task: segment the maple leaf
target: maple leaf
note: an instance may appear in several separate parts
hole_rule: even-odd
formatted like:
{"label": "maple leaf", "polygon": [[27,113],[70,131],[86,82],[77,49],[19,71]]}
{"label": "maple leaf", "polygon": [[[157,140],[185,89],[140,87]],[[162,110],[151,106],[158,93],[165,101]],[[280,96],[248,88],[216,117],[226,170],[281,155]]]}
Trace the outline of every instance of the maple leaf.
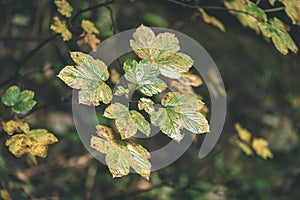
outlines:
{"label": "maple leaf", "polygon": [[262,138],[254,138],[252,143],[252,147],[256,153],[258,155],[264,159],[271,158],[273,158],[273,154],[272,153],[268,147],[268,141]]}
{"label": "maple leaf", "polygon": [[170,78],[175,79],[179,78],[183,72],[188,72],[190,68],[191,68],[193,64],[193,60],[187,55],[183,53],[178,52],[180,49],[179,42],[175,35],[171,33],[161,33],[156,36],[153,31],[149,28],[143,25],[137,28],[133,35],[134,40],[130,40],[130,45],[136,54],[142,59],[148,60],[152,64],[156,64],[161,74],[165,76]]}
{"label": "maple leaf", "polygon": [[94,23],[88,20],[84,20],[84,18],[81,22],[81,26],[86,33],[93,34],[99,34],[99,30],[95,27]]}
{"label": "maple leaf", "polygon": [[118,130],[120,133],[122,139],[125,139],[130,137],[136,134],[137,130],[141,131],[144,134],[148,136],[150,135],[150,125],[140,113],[134,110],[129,111],[127,107],[124,105],[120,103],[114,103],[109,106],[105,109],[104,116],[110,119],[115,119],[116,126]]}
{"label": "maple leaf", "polygon": [[12,86],[8,88],[5,93],[2,97],[1,99],[3,104],[7,106],[12,107],[12,111],[18,114],[23,114],[29,111],[35,106],[36,102],[37,101],[33,100],[34,94],[34,92],[30,90],[23,90],[21,93],[21,90],[16,86]]}
{"label": "maple leaf", "polygon": [[147,60],[143,60],[138,63],[138,62],[132,59],[128,59],[124,64],[125,77],[128,81],[132,83],[137,84],[137,90],[144,94],[148,96],[152,96],[153,94],[157,94],[161,92],[167,88],[167,86],[165,82],[158,78],[159,74],[158,66],[156,65],[150,64]]}
{"label": "maple leaf", "polygon": [[238,133],[240,139],[245,142],[249,144],[251,139],[251,134],[248,130],[243,128],[239,123],[236,123],[235,126],[235,128]]}
{"label": "maple leaf", "polygon": [[175,92],[167,92],[162,99],[161,104],[165,107],[157,109],[157,111],[150,113],[151,117],[150,116],[151,122],[154,126],[159,126],[161,131],[168,136],[178,142],[183,138],[183,134],[181,133],[181,129],[185,128],[191,132],[197,134],[209,132],[209,127],[208,122],[204,116],[200,111],[204,104],[204,103],[197,99],[194,95],[182,94]]}
{"label": "maple leaf", "polygon": [[73,11],[73,7],[70,5],[68,1],[64,0],[54,0],[55,5],[58,7],[58,12],[62,15],[67,17],[67,18],[71,17]]}
{"label": "maple leaf", "polygon": [[100,40],[96,37],[96,35],[89,33],[87,33],[83,38],[77,41],[78,46],[81,46],[85,44],[89,45],[92,50],[95,51],[97,50],[97,45],[100,44]]}
{"label": "maple leaf", "polygon": [[129,174],[130,170],[130,167],[134,169],[140,175],[148,180],[149,180],[150,172],[151,165],[149,161],[150,155],[146,149],[140,145],[135,143],[131,141],[122,141],[115,136],[110,128],[100,125],[96,125],[97,132],[97,136],[92,135],[90,142],[90,147],[102,153],[106,154],[105,160],[111,173],[115,177],[121,177]]}
{"label": "maple leaf", "polygon": [[63,39],[63,41],[68,41],[72,38],[72,34],[69,30],[66,25],[66,21],[65,20],[61,21],[56,15],[53,19],[54,21],[54,25],[53,23],[50,27],[50,29],[57,33],[61,34],[61,35]]}
{"label": "maple leaf", "polygon": [[76,89],[80,89],[79,94],[78,92],[79,103],[90,105],[98,106],[100,101],[106,104],[110,103],[112,96],[112,92],[109,86],[105,82],[109,77],[109,73],[106,66],[104,62],[98,59],[95,59],[89,55],[79,52],[70,52],[71,56],[73,60],[76,64],[76,66],[66,66],[59,72],[58,77],[66,83],[69,87]]}
{"label": "maple leaf", "polygon": [[2,124],[3,130],[10,135],[11,135],[16,132],[19,133],[23,132],[25,133],[29,132],[30,128],[28,124],[28,122],[27,124],[24,120],[18,119],[13,119],[15,120],[10,120],[5,122],[1,122]]}
{"label": "maple leaf", "polygon": [[14,135],[7,139],[5,145],[9,147],[9,151],[14,155],[18,157],[24,154],[28,153],[32,155],[37,156],[44,158],[47,156],[48,145],[52,144],[57,142],[58,140],[53,134],[44,129],[35,129],[23,134],[18,134]]}
{"label": "maple leaf", "polygon": [[225,32],[226,31],[224,26],[222,22],[216,18],[207,14],[204,9],[200,8],[198,8],[198,10],[200,13],[202,17],[202,18],[204,21],[205,22],[209,24],[211,24],[219,29],[223,32]]}

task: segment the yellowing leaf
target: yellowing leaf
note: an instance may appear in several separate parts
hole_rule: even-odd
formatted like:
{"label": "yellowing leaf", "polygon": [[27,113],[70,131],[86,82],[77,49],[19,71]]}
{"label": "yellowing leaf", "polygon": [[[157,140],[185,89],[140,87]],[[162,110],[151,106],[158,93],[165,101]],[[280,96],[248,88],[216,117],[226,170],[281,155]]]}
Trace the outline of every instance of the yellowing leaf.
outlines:
{"label": "yellowing leaf", "polygon": [[203,84],[203,81],[202,80],[198,75],[190,73],[191,72],[186,72],[188,73],[183,73],[181,78],[179,79],[180,81],[181,82],[186,85],[190,85],[194,87],[198,87]]}
{"label": "yellowing leaf", "polygon": [[61,34],[61,35],[63,39],[63,41],[67,41],[71,39],[72,38],[72,34],[69,30],[66,25],[66,21],[61,21],[56,15],[53,19],[54,21],[54,25],[53,23],[50,27],[50,29],[57,33]]}
{"label": "yellowing leaf", "polygon": [[148,113],[150,113],[154,112],[154,103],[151,99],[145,98],[140,98],[138,102],[138,109],[140,110],[144,110]]}
{"label": "yellowing leaf", "polygon": [[272,39],[272,41],[279,52],[280,52],[284,55],[286,55],[290,49],[293,53],[297,53],[298,52],[298,48],[291,37],[288,32],[289,28],[288,26],[284,24],[281,20],[275,17],[271,19],[270,18],[269,23],[263,22],[259,23],[261,31],[262,31],[263,35],[267,37]]}
{"label": "yellowing leaf", "polygon": [[81,46],[85,44],[88,44],[93,51],[96,51],[97,49],[97,45],[100,44],[100,40],[93,34],[92,33],[88,33],[83,37],[85,38],[83,38],[77,42],[78,46]]}
{"label": "yellowing leaf", "polygon": [[175,79],[179,78],[183,72],[188,72],[193,65],[193,61],[188,55],[178,52],[180,48],[178,40],[174,34],[168,33],[161,33],[156,36],[153,31],[149,28],[145,26],[141,25],[141,26],[137,28],[133,35],[134,40],[130,40],[130,44],[135,53],[142,59],[146,59],[152,64],[156,64],[161,74],[165,76],[170,78]]}
{"label": "yellowing leaf", "polygon": [[12,199],[8,191],[6,190],[1,189],[0,191],[0,195],[3,200],[12,200]]}
{"label": "yellowing leaf", "polygon": [[93,34],[99,34],[99,30],[94,26],[93,22],[92,22],[88,20],[84,20],[84,18],[81,22],[81,26],[86,33]]}
{"label": "yellowing leaf", "polygon": [[248,156],[254,155],[253,154],[253,152],[250,146],[247,144],[238,140],[236,140],[234,141],[237,146]]}
{"label": "yellowing leaf", "polygon": [[211,24],[219,29],[224,32],[225,32],[225,28],[222,22],[216,18],[207,14],[204,9],[200,8],[198,8],[198,10],[201,14],[204,21],[205,22],[209,24]]}
{"label": "yellowing leaf", "polygon": [[150,64],[147,60],[143,60],[138,63],[137,61],[130,59],[128,59],[124,64],[125,77],[128,81],[132,83],[137,84],[137,90],[144,94],[144,95],[151,96],[154,94],[157,94],[161,92],[167,88],[167,86],[165,82],[158,78],[159,74],[159,71],[157,65]]}
{"label": "yellowing leaf", "polygon": [[129,111],[127,107],[124,105],[120,103],[114,103],[109,106],[105,109],[104,116],[111,119],[115,119],[116,126],[118,130],[120,133],[122,139],[130,138],[132,136],[136,134],[137,130],[141,131],[144,134],[148,136],[150,135],[150,125],[140,113],[134,110]]}
{"label": "yellowing leaf", "polygon": [[30,129],[28,124],[23,120],[19,119],[14,119],[16,120],[10,120],[6,122],[2,122],[2,126],[4,131],[8,133],[10,135],[11,135],[16,132],[19,133],[23,132],[25,133],[29,132]]}
{"label": "yellowing leaf", "polygon": [[181,94],[177,92],[167,92],[162,99],[161,103],[165,108],[159,108],[158,111],[150,113],[151,115],[150,119],[153,125],[160,127],[160,130],[171,138],[178,142],[183,138],[183,134],[181,133],[181,129],[185,128],[191,132],[197,134],[209,132],[209,127],[208,122],[204,116],[202,115],[200,111],[204,104],[193,95]]}
{"label": "yellowing leaf", "polygon": [[117,86],[117,88],[115,92],[114,91],[114,95],[119,96],[123,96],[123,95],[127,96],[129,93],[129,89],[125,88],[122,86]]}
{"label": "yellowing leaf", "polygon": [[48,145],[51,144],[56,143],[58,140],[53,134],[44,129],[36,129],[24,134],[20,134],[14,135],[7,139],[5,145],[9,147],[9,151],[14,155],[18,157],[24,154],[29,153],[35,156],[38,156],[44,158],[47,156]]}
{"label": "yellowing leaf", "polygon": [[293,24],[298,25],[300,25],[300,1],[298,0],[280,0],[285,6],[285,11],[286,13],[290,18],[292,20]]}
{"label": "yellowing leaf", "polygon": [[[234,0],[230,1],[224,1],[224,4],[226,8],[236,10],[242,11],[240,12],[233,12],[235,11],[230,12],[231,14],[236,15],[238,19],[243,26],[248,27],[254,30],[258,33],[260,32],[260,30],[258,24],[258,20],[254,17],[248,14],[246,14],[247,12],[247,4],[251,1],[247,0]],[[245,12],[246,13],[241,13],[241,12]]]}
{"label": "yellowing leaf", "polygon": [[251,137],[251,133],[247,130],[242,127],[239,123],[236,123],[235,126],[235,128],[238,133],[239,138],[243,141],[249,144],[250,144]]}
{"label": "yellowing leaf", "polygon": [[268,147],[268,141],[264,139],[260,138],[254,138],[252,143],[252,147],[256,153],[258,155],[264,159],[271,158],[273,158],[273,154],[272,153]]}
{"label": "yellowing leaf", "polygon": [[68,17],[68,18],[71,17],[72,11],[73,13],[73,8],[69,3],[68,1],[64,0],[54,0],[55,5],[58,7],[58,12],[62,15]]}
{"label": "yellowing leaf", "polygon": [[148,180],[149,180],[150,172],[151,165],[149,161],[150,155],[147,150],[140,145],[135,143],[131,141],[122,141],[115,137],[111,129],[107,127],[100,125],[96,125],[97,132],[97,136],[92,136],[90,141],[91,147],[100,152],[107,154],[105,159],[109,169],[113,177],[121,177],[129,174],[130,167],[134,169],[140,175]]}
{"label": "yellowing leaf", "polygon": [[80,89],[79,94],[78,92],[79,103],[98,106],[102,102],[106,104],[110,103],[112,96],[112,92],[109,86],[105,82],[109,77],[109,73],[107,67],[103,61],[94,58],[87,54],[79,52],[71,52],[71,56],[73,60],[76,64],[76,66],[67,66],[62,69],[58,75],[58,77],[66,83],[69,87],[76,89]]}
{"label": "yellowing leaf", "polygon": [[110,79],[113,84],[117,84],[119,82],[120,76],[120,75],[117,70],[113,68],[112,70],[111,68],[110,75]]}

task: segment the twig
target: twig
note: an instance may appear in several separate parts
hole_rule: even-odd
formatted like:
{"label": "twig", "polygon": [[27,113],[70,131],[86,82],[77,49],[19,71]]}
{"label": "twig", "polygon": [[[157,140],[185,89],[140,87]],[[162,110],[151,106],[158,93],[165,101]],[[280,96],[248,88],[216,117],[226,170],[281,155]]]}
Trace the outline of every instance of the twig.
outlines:
{"label": "twig", "polygon": [[275,12],[284,10],[286,8],[283,6],[281,7],[272,8],[268,9],[264,9],[264,12],[267,13]]}
{"label": "twig", "polygon": [[93,10],[101,7],[106,6],[115,2],[115,0],[108,0],[110,1],[106,1],[102,3],[96,5],[85,9],[80,10],[75,14],[74,15],[72,18],[71,22],[72,22],[81,14],[88,11],[92,11]]}
{"label": "twig", "polygon": [[256,5],[260,5],[258,4],[262,1],[260,0],[256,0]]}
{"label": "twig", "polygon": [[117,26],[116,23],[114,19],[114,16],[112,8],[110,6],[106,5],[105,8],[107,8],[110,14],[110,18],[112,23],[111,28],[113,32],[114,36],[116,33]]}
{"label": "twig", "polygon": [[245,14],[250,16],[254,18],[259,21],[260,21],[260,19],[254,15],[252,15],[252,14],[245,11],[235,9],[227,8],[219,6],[212,6],[206,5],[208,6],[192,5],[188,4],[174,0],[166,0],[168,1],[175,4],[179,5],[183,7],[194,9],[198,9],[201,8],[206,10],[227,11],[232,12]]}

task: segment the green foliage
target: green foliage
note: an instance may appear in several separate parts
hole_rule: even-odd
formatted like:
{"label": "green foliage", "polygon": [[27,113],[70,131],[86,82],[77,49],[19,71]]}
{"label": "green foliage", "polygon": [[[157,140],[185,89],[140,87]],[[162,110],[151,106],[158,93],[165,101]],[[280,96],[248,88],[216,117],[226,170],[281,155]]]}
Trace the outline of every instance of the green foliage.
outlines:
{"label": "green foliage", "polygon": [[11,86],[11,87],[7,89],[5,93],[2,97],[2,103],[7,106],[12,107],[12,111],[18,114],[23,114],[29,111],[33,108],[37,101],[33,100],[34,96],[34,92],[29,90],[25,90],[21,92],[19,88],[16,86]]}

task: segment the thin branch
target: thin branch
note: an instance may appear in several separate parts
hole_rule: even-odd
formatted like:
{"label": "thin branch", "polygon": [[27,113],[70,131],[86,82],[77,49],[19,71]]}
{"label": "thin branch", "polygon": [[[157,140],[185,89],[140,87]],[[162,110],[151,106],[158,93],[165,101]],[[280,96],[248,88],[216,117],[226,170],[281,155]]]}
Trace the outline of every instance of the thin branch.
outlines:
{"label": "thin branch", "polygon": [[45,45],[51,41],[59,35],[60,34],[56,34],[52,35],[47,38],[32,50],[24,58],[21,63],[16,70],[13,76],[10,78],[1,83],[0,84],[0,88],[3,87],[10,82],[16,79],[17,79],[22,76],[20,73],[20,71],[24,66],[29,59],[39,50]]}
{"label": "thin branch", "polygon": [[106,1],[102,3],[96,5],[85,9],[80,10],[73,16],[71,21],[73,22],[79,15],[85,12],[94,10],[95,9],[105,6],[106,6],[115,2],[115,0],[108,0],[110,1]]}
{"label": "thin branch", "polygon": [[26,42],[37,41],[46,40],[48,37],[47,38],[43,37],[37,37],[39,36],[35,37],[12,37],[0,36],[0,40],[3,41],[7,42],[12,41],[21,41]]}
{"label": "thin branch", "polygon": [[212,6],[206,5],[208,6],[192,5],[188,4],[174,0],[166,0],[168,1],[175,4],[179,5],[183,7],[194,9],[198,9],[201,8],[205,10],[227,11],[230,12],[240,13],[248,15],[254,18],[259,21],[261,20],[254,15],[245,11],[235,9],[227,8],[219,6]]}
{"label": "thin branch", "polygon": [[256,3],[256,5],[260,5],[259,4],[261,1],[262,0],[257,0]]}
{"label": "thin branch", "polygon": [[267,13],[275,12],[284,10],[286,8],[283,6],[281,7],[272,8],[268,9],[264,9],[264,12]]}
{"label": "thin branch", "polygon": [[114,14],[112,8],[111,7],[106,5],[105,8],[107,8],[110,14],[111,24],[112,22],[111,28],[113,32],[114,36],[116,33],[117,26],[114,18]]}

